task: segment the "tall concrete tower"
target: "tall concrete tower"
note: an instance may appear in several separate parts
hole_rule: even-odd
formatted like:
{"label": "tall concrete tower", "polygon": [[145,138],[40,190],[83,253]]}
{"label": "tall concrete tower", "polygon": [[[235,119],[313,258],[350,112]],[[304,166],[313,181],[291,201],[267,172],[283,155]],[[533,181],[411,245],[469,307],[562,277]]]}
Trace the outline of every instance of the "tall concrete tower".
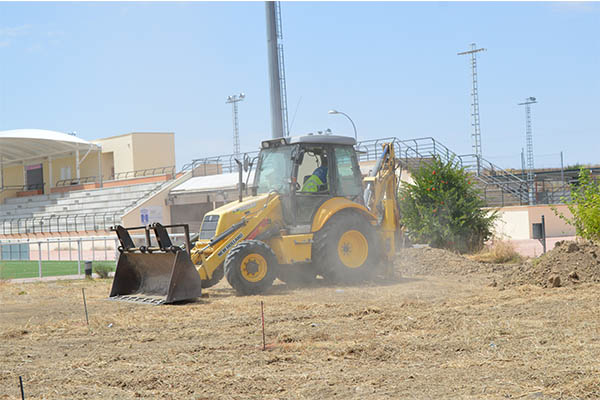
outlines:
{"label": "tall concrete tower", "polygon": [[289,132],[287,108],[287,93],[285,77],[284,52],[283,53],[282,34],[281,11],[279,2],[269,1],[265,2],[267,29],[268,62],[270,89],[271,122],[273,138],[288,136]]}

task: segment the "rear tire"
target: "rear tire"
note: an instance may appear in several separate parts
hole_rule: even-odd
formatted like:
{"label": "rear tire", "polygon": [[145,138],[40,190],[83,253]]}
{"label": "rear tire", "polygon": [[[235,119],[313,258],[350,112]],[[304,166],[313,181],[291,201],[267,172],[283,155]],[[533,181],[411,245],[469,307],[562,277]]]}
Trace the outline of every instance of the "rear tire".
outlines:
{"label": "rear tire", "polygon": [[374,228],[366,218],[355,211],[342,211],[331,218],[322,229],[315,233],[313,247],[313,257],[319,274],[327,281],[333,283],[354,283],[373,278],[381,258]]}
{"label": "rear tire", "polygon": [[263,242],[255,240],[248,240],[240,243],[231,250],[226,257],[224,267],[225,271],[225,275],[229,283],[239,294],[246,295],[251,295],[263,293],[271,287],[276,275],[277,264],[277,260],[274,254],[268,245]]}

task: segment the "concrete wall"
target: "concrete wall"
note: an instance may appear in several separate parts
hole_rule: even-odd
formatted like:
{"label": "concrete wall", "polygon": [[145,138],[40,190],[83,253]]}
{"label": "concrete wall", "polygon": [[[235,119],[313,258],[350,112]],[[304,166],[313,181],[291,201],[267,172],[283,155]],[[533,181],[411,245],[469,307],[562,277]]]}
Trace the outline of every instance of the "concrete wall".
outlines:
{"label": "concrete wall", "polygon": [[5,166],[3,169],[3,180],[4,186],[19,185],[23,184],[23,165],[15,165],[13,166]]}
{"label": "concrete wall", "polygon": [[161,167],[175,166],[175,152],[174,133],[149,133],[138,132],[132,133],[133,145],[133,159],[134,169],[137,170]]}
{"label": "concrete wall", "polygon": [[160,222],[164,225],[170,224],[172,223],[170,206],[167,203],[167,198],[171,189],[191,178],[191,173],[189,172],[172,181],[151,197],[127,211],[122,220],[125,227],[145,225],[142,221],[142,210],[160,209],[161,219],[160,221],[147,221],[150,222]]}
{"label": "concrete wall", "polygon": [[[93,142],[102,146],[102,153],[113,153],[114,169],[115,173],[131,171],[135,170],[133,158],[133,139],[131,133],[102,139]],[[111,168],[111,165],[106,167]],[[106,161],[109,162],[108,158]],[[105,168],[103,164],[103,169]]]}
{"label": "concrete wall", "polygon": [[132,171],[152,168],[174,166],[175,164],[175,156],[174,133],[170,132],[135,132],[101,139],[93,142],[102,146],[103,158],[103,170],[105,176],[109,176],[112,172],[113,167],[115,174]]}
{"label": "concrete wall", "polygon": [[495,225],[495,233],[499,236],[508,239],[521,240],[532,239],[532,223],[541,223],[541,216],[544,214],[547,238],[554,237],[571,236],[575,235],[575,228],[556,216],[551,207],[555,207],[559,212],[564,214],[568,217],[572,216],[566,205],[558,205],[554,206],[548,205],[537,205],[535,206],[516,206],[504,207],[497,209],[500,216]]}

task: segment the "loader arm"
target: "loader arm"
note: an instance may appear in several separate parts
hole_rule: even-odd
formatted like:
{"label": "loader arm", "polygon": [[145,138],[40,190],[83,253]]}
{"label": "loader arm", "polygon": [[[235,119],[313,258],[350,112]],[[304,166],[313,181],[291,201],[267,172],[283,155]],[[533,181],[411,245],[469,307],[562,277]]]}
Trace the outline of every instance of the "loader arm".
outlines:
{"label": "loader arm", "polygon": [[212,278],[214,271],[222,265],[229,251],[239,242],[256,238],[260,234],[271,229],[277,228],[281,221],[281,204],[279,194],[272,194],[268,196],[264,205],[256,210],[248,213],[238,222],[232,225],[227,229],[207,242],[198,242],[191,252],[191,257],[192,261],[196,266],[199,274],[202,280],[206,280]]}
{"label": "loader arm", "polygon": [[383,151],[374,168],[364,180],[366,186],[364,198],[366,207],[373,213],[378,216],[378,223],[383,241],[385,245],[384,251],[388,260],[392,260],[395,255],[396,234],[400,232],[399,211],[397,196],[397,184],[396,170],[399,166],[396,162],[394,147],[393,142],[383,144]]}

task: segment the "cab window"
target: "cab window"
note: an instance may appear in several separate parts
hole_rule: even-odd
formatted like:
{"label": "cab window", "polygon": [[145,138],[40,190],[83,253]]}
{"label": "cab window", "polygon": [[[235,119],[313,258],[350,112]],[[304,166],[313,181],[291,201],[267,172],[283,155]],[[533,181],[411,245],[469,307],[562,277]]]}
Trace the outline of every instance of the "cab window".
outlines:
{"label": "cab window", "polygon": [[335,147],[334,151],[337,169],[337,187],[339,196],[356,196],[362,194],[362,179],[354,149],[350,146],[345,146],[343,147]]}
{"label": "cab window", "polygon": [[291,168],[292,164],[291,155],[291,146],[278,147],[278,148],[267,149],[261,150],[256,179],[257,193],[267,193],[271,190],[276,190],[280,193],[287,193],[289,186],[289,180],[291,176]]}
{"label": "cab window", "polygon": [[302,148],[298,166],[297,179],[297,191],[301,193],[327,193],[329,190],[329,177],[328,164],[326,150],[321,147],[312,148],[307,146]]}

